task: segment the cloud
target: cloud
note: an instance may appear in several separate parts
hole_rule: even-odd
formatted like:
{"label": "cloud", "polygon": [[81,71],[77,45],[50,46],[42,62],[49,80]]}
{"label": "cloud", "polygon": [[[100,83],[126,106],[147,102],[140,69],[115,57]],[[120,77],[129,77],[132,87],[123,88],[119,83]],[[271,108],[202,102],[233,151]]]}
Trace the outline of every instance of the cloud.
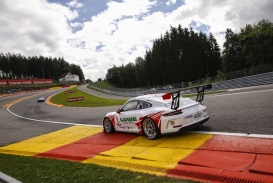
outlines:
{"label": "cloud", "polygon": [[74,0],[66,4],[70,7],[79,8],[81,8],[85,5],[83,3],[79,3],[78,0]]}
{"label": "cloud", "polygon": [[170,0],[165,4],[169,6],[176,3],[176,0]]}
{"label": "cloud", "polygon": [[238,31],[247,24],[254,24],[264,18],[273,21],[273,0],[254,1],[242,0],[224,0],[220,1],[216,0],[187,0],[183,1],[182,5],[175,7],[182,0],[165,0],[165,5],[161,3],[160,8],[167,8],[172,5],[171,11],[166,11],[154,8],[162,1],[152,0],[138,0],[108,1],[103,11],[91,17],[85,19],[81,17],[82,10],[89,8],[84,3],[80,3],[76,0],[71,1],[63,5],[59,3],[51,3],[45,0],[0,0],[0,30],[1,52],[20,53],[26,56],[32,56],[39,55],[55,57],[63,57],[67,61],[81,66],[85,75],[85,77],[95,81],[99,78],[104,78],[107,70],[114,65],[118,66],[125,65],[130,62],[134,62],[137,57],[144,57],[147,48],[151,48],[154,40],[165,34],[166,31],[170,29],[170,26],[176,27],[180,24],[183,28],[192,26],[196,32],[200,30],[213,33],[221,48],[223,46],[225,29],[230,28],[234,31]]}
{"label": "cloud", "polygon": [[77,16],[75,12],[71,11],[66,7],[56,4],[50,4],[45,1],[28,0],[22,3],[16,4],[19,3],[15,0],[11,0],[9,1],[1,1],[0,16],[0,36],[1,44],[4,45],[1,50],[3,52],[20,52],[26,55],[40,55],[42,54],[49,55],[53,52],[60,47],[62,42],[66,41],[66,37],[71,34],[71,29],[67,24],[67,20],[72,20]]}
{"label": "cloud", "polygon": [[71,21],[70,26],[71,28],[82,27],[83,27],[83,24],[79,22],[76,22],[72,23]]}

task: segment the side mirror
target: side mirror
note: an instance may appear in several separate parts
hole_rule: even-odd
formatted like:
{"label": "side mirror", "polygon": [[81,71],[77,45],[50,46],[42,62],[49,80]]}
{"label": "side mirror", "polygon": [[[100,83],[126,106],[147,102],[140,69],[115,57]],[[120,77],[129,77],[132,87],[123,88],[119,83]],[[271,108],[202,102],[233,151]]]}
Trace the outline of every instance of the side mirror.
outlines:
{"label": "side mirror", "polygon": [[119,108],[118,110],[117,108],[116,113],[120,114],[121,110]]}

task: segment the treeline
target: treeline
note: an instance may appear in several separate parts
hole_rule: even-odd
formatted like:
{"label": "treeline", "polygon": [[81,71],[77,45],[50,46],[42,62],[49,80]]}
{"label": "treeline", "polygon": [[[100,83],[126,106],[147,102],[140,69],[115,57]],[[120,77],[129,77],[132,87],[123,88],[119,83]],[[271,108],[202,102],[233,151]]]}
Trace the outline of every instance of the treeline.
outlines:
{"label": "treeline", "polygon": [[169,31],[166,31],[165,35],[155,40],[151,49],[146,51],[144,58],[140,57],[136,58],[135,63],[129,63],[120,67],[114,66],[107,71],[106,80],[115,85],[126,88],[137,87],[161,85],[183,82],[187,82],[210,77],[229,72],[238,70],[243,68],[256,66],[262,64],[273,63],[273,24],[267,20],[262,20],[256,25],[247,25],[242,29],[240,33],[235,33],[230,29],[226,29],[226,39],[222,55],[218,44],[216,40],[212,34],[207,35],[201,32],[197,33],[190,29],[182,28],[179,24],[178,28],[171,27]]}
{"label": "treeline", "polygon": [[3,78],[15,78],[19,79],[24,78],[46,78],[56,80],[58,81],[59,77],[64,73],[70,72],[79,76],[80,81],[84,79],[84,75],[80,66],[74,64],[70,64],[62,58],[55,58],[39,56],[39,57],[35,56],[26,58],[20,54],[12,54],[8,53],[6,54],[0,53],[0,70],[2,71],[2,75],[0,75]]}
{"label": "treeline", "polygon": [[224,49],[222,53],[222,72],[229,72],[239,70],[244,68],[253,67],[266,64],[273,63],[273,24],[267,20],[260,20],[257,24],[251,25],[246,25],[246,27],[241,29],[240,33],[235,33],[230,29],[226,29],[226,37],[225,35],[226,40],[224,44]]}

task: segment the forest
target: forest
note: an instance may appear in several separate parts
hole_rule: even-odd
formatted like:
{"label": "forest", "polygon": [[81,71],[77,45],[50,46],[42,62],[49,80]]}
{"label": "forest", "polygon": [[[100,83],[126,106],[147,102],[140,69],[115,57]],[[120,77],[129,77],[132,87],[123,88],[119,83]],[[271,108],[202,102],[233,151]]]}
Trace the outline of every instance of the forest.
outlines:
{"label": "forest", "polygon": [[171,26],[169,31],[154,41],[151,49],[147,50],[143,58],[141,57],[136,58],[134,63],[130,62],[127,64],[118,67],[114,65],[108,69],[105,79],[114,85],[125,88],[152,86],[192,81],[204,78],[215,77],[222,74],[231,72],[246,68],[254,67],[260,65],[268,64],[273,68],[273,24],[268,20],[264,19],[253,25],[247,25],[243,28],[241,28],[239,33],[234,33],[230,28],[226,29],[225,36],[225,41],[223,47],[223,51],[221,52],[217,41],[211,33],[207,35],[201,32],[197,33],[191,29],[183,28],[180,25],[176,28]]}
{"label": "forest", "polygon": [[0,78],[5,79],[24,79],[35,78],[40,79],[44,78],[49,79],[53,79],[53,81],[58,81],[59,77],[64,73],[70,72],[79,76],[80,81],[84,80],[84,75],[80,66],[74,64],[70,64],[62,58],[55,58],[39,56],[30,57],[26,58],[20,54],[12,54],[8,53],[6,54],[0,53],[0,69],[3,73],[0,73]]}

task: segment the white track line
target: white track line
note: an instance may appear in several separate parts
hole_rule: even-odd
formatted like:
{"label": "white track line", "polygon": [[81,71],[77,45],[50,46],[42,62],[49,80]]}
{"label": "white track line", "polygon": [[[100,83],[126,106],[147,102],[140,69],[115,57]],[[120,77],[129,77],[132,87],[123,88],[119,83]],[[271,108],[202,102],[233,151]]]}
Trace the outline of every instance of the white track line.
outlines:
{"label": "white track line", "polygon": [[188,131],[188,133],[192,133],[205,134],[218,135],[233,136],[249,137],[258,138],[272,138],[273,140],[273,135],[269,135],[257,134],[253,134],[239,133],[235,133],[219,132],[215,132],[199,131]]}
{"label": "white track line", "polygon": [[[214,132],[200,131],[188,131],[188,133],[208,134],[217,135],[234,136],[248,137],[257,138],[268,138],[273,139],[273,135],[269,135],[255,134],[237,133],[218,132]],[[78,126],[83,126],[98,127],[102,128],[102,125],[92,125],[84,124],[72,123],[64,122],[48,121],[35,119],[23,117],[16,114],[10,111],[8,106],[7,110],[13,115],[23,119],[34,121],[46,123],[59,124],[67,125]]]}
{"label": "white track line", "polygon": [[236,95],[245,94],[252,93],[265,92],[269,91],[273,91],[273,89],[269,89],[265,90],[261,90],[255,91],[243,92],[237,93],[223,94],[216,94],[208,95],[205,97],[210,97],[221,96]]}
{"label": "white track line", "polygon": [[[268,138],[273,139],[273,135],[254,134],[238,133],[217,132],[197,131],[188,131],[188,133],[208,134],[217,135],[235,136],[247,137],[258,138]],[[102,127],[102,125],[96,125],[80,124],[76,123],[60,122],[51,121],[41,120],[29,118],[23,117],[18,115],[14,113],[9,110],[9,107],[13,105],[12,103],[7,109],[13,115],[23,119],[40,122],[46,123],[59,124],[67,125],[82,126],[100,127]],[[239,94],[252,93],[257,92],[272,91],[273,89],[267,89],[269,90],[252,91],[248,92],[236,93],[231,94],[215,95],[216,96],[230,95]]]}
{"label": "white track line", "polygon": [[100,125],[96,125],[80,124],[76,123],[60,122],[52,121],[40,120],[36,119],[28,118],[21,116],[18,115],[14,113],[9,110],[9,107],[13,105],[13,104],[11,105],[7,108],[8,112],[9,112],[13,115],[22,119],[26,119],[27,120],[40,122],[47,123],[58,124],[69,125],[80,126],[84,126],[99,127],[103,127]]}

